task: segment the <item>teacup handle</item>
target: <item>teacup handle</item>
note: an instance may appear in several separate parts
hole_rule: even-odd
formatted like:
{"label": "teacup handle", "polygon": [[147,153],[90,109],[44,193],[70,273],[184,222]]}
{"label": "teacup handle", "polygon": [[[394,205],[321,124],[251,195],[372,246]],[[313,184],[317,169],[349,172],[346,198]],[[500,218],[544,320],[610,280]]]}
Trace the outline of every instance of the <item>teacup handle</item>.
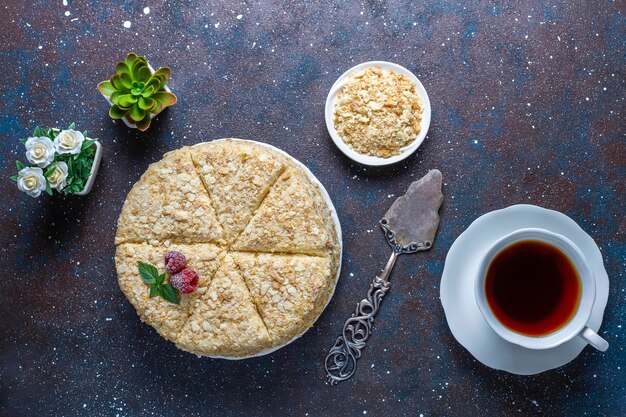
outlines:
{"label": "teacup handle", "polygon": [[608,342],[600,336],[594,331],[590,327],[585,327],[579,336],[589,344],[598,350],[603,352],[607,350],[609,346]]}

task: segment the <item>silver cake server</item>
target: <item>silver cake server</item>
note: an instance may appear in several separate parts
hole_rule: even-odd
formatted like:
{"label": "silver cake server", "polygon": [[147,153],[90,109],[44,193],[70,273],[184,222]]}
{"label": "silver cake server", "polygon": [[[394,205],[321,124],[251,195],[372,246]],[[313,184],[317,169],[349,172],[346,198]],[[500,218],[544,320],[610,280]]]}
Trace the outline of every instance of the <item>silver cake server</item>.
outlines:
{"label": "silver cake server", "polygon": [[389,277],[398,256],[402,254],[408,254],[431,249],[440,220],[438,212],[443,200],[441,171],[431,170],[421,179],[412,183],[405,194],[395,201],[380,222],[386,238],[393,251],[382,274],[374,278],[366,297],[358,303],[354,315],[344,323],[342,334],[336,341],[325,360],[325,367],[329,382],[333,385],[354,375],[358,359],[371,333],[374,318],[379,310],[383,298],[390,286]]}

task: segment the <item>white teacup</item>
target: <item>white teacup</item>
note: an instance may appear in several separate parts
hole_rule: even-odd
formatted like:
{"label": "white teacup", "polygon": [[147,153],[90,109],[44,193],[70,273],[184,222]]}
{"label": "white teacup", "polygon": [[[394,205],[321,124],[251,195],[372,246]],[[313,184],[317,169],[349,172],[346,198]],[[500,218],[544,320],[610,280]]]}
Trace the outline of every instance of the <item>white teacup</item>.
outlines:
{"label": "white teacup", "polygon": [[[549,349],[561,345],[577,336],[600,351],[606,351],[609,343],[587,326],[596,297],[596,285],[594,275],[585,257],[581,251],[572,241],[561,235],[537,228],[527,228],[515,231],[495,242],[489,249],[482,260],[475,282],[475,296],[477,304],[482,314],[489,325],[500,337],[512,343],[531,349]],[[565,325],[551,333],[541,336],[530,336],[518,333],[508,328],[501,323],[494,314],[488,304],[485,289],[485,281],[489,265],[496,255],[502,250],[512,244],[524,240],[532,240],[545,242],[561,250],[571,261],[578,273],[581,284],[581,292],[577,310],[573,316]]]}

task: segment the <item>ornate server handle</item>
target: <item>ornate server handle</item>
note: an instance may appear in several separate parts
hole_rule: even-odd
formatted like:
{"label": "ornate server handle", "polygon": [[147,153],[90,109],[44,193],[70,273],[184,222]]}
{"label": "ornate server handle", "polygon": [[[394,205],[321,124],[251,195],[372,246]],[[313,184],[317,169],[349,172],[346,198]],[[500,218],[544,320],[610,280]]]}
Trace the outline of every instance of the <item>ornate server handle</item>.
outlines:
{"label": "ornate server handle", "polygon": [[325,365],[328,381],[334,385],[353,376],[356,370],[357,361],[370,335],[375,316],[379,310],[383,298],[390,286],[388,278],[398,255],[394,252],[391,256],[383,273],[375,278],[369,288],[366,298],[362,299],[357,305],[355,313],[344,323],[342,334],[336,341],[325,360]]}

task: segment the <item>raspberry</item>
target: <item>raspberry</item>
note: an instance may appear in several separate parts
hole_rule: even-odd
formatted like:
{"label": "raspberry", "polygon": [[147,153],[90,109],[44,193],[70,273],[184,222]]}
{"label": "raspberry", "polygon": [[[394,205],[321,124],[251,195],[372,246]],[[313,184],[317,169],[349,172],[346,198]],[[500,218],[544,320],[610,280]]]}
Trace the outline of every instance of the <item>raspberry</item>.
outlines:
{"label": "raspberry", "polygon": [[196,271],[192,269],[185,269],[180,272],[173,275],[170,279],[170,284],[176,289],[180,292],[184,294],[188,294],[192,293],[197,289],[198,281],[199,277]]}
{"label": "raspberry", "polygon": [[170,274],[174,274],[182,270],[186,267],[187,263],[186,257],[181,253],[177,251],[168,251],[165,256],[165,268]]}

